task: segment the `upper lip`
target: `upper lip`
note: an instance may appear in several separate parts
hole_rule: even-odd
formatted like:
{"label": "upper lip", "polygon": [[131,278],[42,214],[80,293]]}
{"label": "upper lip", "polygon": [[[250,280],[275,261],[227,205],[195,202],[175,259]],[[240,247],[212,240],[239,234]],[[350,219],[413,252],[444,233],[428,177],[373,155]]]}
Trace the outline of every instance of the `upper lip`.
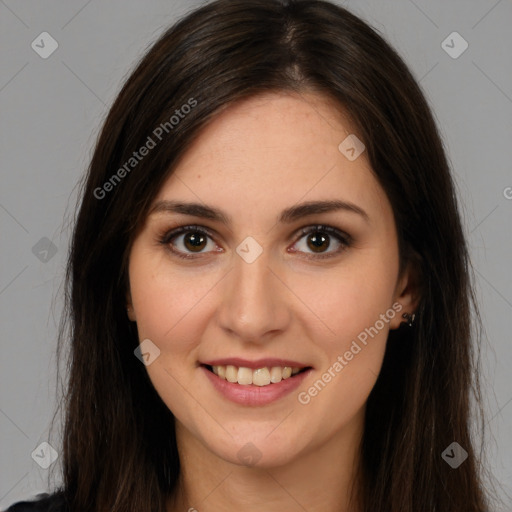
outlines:
{"label": "upper lip", "polygon": [[277,358],[265,358],[251,361],[241,358],[221,358],[223,359],[218,359],[201,362],[202,365],[219,366],[225,366],[230,365],[238,367],[245,367],[255,369],[267,367],[292,367],[305,368],[310,366],[296,361]]}

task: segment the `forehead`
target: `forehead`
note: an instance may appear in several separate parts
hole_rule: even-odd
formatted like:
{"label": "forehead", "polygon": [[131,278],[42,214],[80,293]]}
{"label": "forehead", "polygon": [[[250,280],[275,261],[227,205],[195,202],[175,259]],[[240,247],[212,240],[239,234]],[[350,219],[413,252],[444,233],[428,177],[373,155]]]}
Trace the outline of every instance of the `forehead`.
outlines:
{"label": "forehead", "polygon": [[230,211],[235,218],[240,215],[253,217],[270,213],[275,219],[275,213],[299,201],[340,199],[358,203],[365,209],[380,210],[381,214],[386,213],[385,195],[374,176],[364,152],[351,162],[339,148],[340,144],[355,133],[352,125],[341,107],[328,98],[319,95],[278,92],[253,97],[230,105],[212,119],[203,129],[164,184],[155,200],[176,199],[207,203]]}
{"label": "forehead", "polygon": [[301,94],[284,91],[258,95],[229,105],[216,115],[210,123],[204,128],[181,164],[182,169],[198,158],[225,158],[232,162],[236,156],[243,160],[245,154],[250,160],[266,164],[264,168],[272,168],[272,161],[279,156],[279,160],[295,161],[300,164],[306,156],[305,165],[325,151],[336,156],[338,144],[350,134],[355,132],[342,108],[326,97],[314,94]]}

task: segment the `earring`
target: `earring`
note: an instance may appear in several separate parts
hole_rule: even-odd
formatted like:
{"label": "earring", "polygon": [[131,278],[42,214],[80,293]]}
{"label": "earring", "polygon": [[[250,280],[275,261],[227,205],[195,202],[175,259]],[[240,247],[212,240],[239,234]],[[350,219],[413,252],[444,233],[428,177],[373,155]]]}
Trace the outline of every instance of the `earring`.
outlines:
{"label": "earring", "polygon": [[414,313],[410,314],[409,313],[405,313],[401,316],[406,320],[406,324],[410,327],[412,327],[413,324],[416,316]]}

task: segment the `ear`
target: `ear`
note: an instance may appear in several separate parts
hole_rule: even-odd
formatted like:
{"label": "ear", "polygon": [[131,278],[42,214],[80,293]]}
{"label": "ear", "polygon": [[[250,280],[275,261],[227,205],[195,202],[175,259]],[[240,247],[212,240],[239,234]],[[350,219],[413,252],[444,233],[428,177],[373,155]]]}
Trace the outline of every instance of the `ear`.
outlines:
{"label": "ear", "polygon": [[419,258],[415,257],[410,259],[398,280],[394,296],[393,304],[399,303],[401,307],[400,311],[390,322],[390,329],[397,329],[401,324],[407,322],[402,316],[404,313],[413,314],[417,311],[421,297],[421,271]]}
{"label": "ear", "polygon": [[131,293],[129,289],[128,289],[126,293],[126,308],[128,317],[130,321],[136,322],[136,317],[132,302]]}

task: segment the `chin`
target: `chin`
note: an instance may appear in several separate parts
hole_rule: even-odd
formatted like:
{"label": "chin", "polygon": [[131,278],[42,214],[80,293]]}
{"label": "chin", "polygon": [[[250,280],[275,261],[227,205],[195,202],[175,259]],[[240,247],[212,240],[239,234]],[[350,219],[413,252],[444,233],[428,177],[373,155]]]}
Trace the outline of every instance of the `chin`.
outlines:
{"label": "chin", "polygon": [[268,434],[273,429],[265,429],[265,433],[256,435],[240,432],[232,438],[227,439],[213,445],[208,445],[210,450],[219,457],[231,463],[239,466],[252,467],[256,467],[262,469],[268,469],[285,465],[292,462],[296,458],[303,447],[300,446],[299,439],[289,435],[272,437]]}

